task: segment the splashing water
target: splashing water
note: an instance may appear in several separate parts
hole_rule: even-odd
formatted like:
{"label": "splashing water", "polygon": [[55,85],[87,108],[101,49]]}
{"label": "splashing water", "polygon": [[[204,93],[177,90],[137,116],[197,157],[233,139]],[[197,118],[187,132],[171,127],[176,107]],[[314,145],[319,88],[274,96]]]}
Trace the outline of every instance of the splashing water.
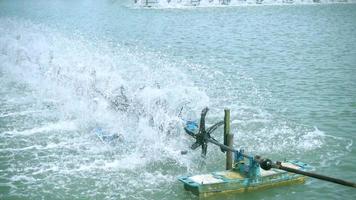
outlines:
{"label": "splashing water", "polygon": [[[2,129],[1,137],[5,140],[0,145],[8,147],[1,150],[2,157],[12,158],[7,164],[14,166],[15,172],[9,171],[1,178],[10,179],[11,194],[21,196],[28,193],[15,186],[17,182],[24,182],[34,189],[43,188],[43,184],[35,184],[44,180],[65,182],[73,180],[60,174],[70,174],[80,179],[85,173],[95,173],[105,171],[91,181],[107,179],[104,174],[113,171],[129,170],[137,179],[127,180],[123,172],[116,174],[134,188],[136,184],[147,184],[147,182],[129,182],[135,180],[149,180],[150,187],[168,180],[173,181],[172,175],[163,175],[163,171],[139,173],[135,175],[136,168],[149,168],[161,162],[171,162],[178,167],[189,167],[190,163],[189,159],[181,159],[180,151],[188,145],[181,139],[179,111],[183,105],[197,111],[209,103],[209,98],[189,81],[188,77],[169,64],[152,57],[156,64],[148,65],[141,63],[133,53],[119,46],[111,49],[105,46],[94,48],[86,41],[81,38],[73,39],[43,26],[23,20],[13,19],[0,19],[0,44],[3,84],[8,85],[14,84],[9,76],[29,86],[15,85],[17,92],[22,93],[26,100],[29,96],[33,96],[25,110],[18,110],[14,107],[1,107],[7,111],[0,118],[20,117],[30,115],[35,121],[40,116],[44,122],[25,125],[16,124],[17,129]],[[90,129],[96,126],[100,126],[123,136],[123,142],[113,146],[100,144],[94,134],[90,134]],[[5,104],[25,104],[21,99],[15,97],[4,99]],[[54,189],[63,190],[70,189],[65,186],[56,185]],[[40,104],[43,108],[39,111],[34,104]],[[27,156],[33,158],[26,161],[22,160]],[[12,123],[21,123],[18,119]]]}
{"label": "splashing water", "polygon": [[[212,108],[207,117],[210,124],[222,119],[223,108],[232,108],[232,131],[235,135],[235,143],[238,148],[243,147],[249,152],[280,159],[282,157],[303,159],[315,166],[333,166],[335,160],[351,152],[353,140],[343,137],[335,137],[317,127],[308,126],[281,116],[265,108],[274,98],[268,88],[263,87],[245,72],[235,72],[228,68],[237,66],[212,67],[208,65],[191,63],[188,59],[177,63],[167,59],[161,53],[153,52],[143,49],[112,43],[78,34],[64,34],[61,30],[28,20],[2,17],[0,21],[0,106],[0,198],[55,199],[79,199],[86,198],[109,199],[186,199],[192,197],[184,193],[176,179],[179,175],[205,172],[222,169],[223,157],[217,148],[210,145],[207,159],[203,162],[198,151],[182,156],[180,150],[186,150],[194,141],[182,132],[179,114],[183,106],[181,115],[186,118],[199,116],[201,109],[206,106]],[[98,126],[121,136],[121,140],[112,145],[102,143],[91,131]],[[200,6],[219,5],[218,1],[201,1]],[[179,2],[172,0],[170,5],[161,3],[162,7],[177,6]],[[218,140],[222,139],[222,129],[213,134]],[[316,150],[320,156],[315,158]]]}

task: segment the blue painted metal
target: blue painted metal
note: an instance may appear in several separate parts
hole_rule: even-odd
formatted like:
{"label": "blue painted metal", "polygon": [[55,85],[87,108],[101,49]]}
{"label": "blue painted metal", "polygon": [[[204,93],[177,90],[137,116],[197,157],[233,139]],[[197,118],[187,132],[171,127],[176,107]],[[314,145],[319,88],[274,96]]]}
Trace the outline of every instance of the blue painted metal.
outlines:
{"label": "blue painted metal", "polygon": [[249,177],[256,177],[260,175],[260,166],[258,162],[252,157],[254,156],[250,156],[247,158],[246,159],[243,155],[244,151],[243,149],[240,149],[240,151],[235,151],[234,154],[234,162],[235,164],[234,169],[239,171],[240,173],[244,174]]}
{"label": "blue painted metal", "polygon": [[183,120],[185,121],[185,125],[184,129],[186,133],[194,137],[195,137],[195,136],[198,132],[198,125],[197,121],[189,120]]}

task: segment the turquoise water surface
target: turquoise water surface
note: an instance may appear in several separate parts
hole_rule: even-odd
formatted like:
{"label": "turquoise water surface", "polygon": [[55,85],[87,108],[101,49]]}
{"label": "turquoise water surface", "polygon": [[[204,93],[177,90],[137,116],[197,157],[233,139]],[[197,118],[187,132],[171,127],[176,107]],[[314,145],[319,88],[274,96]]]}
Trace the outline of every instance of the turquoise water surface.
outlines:
{"label": "turquoise water surface", "polygon": [[[209,106],[208,123],[223,119],[223,108],[230,108],[232,113],[232,130],[236,146],[252,154],[257,154],[277,160],[298,159],[310,164],[316,172],[356,182],[355,140],[356,135],[356,4],[329,4],[244,6],[168,7],[143,8],[130,1],[89,1],[0,0],[0,199],[194,199],[198,198],[183,190],[182,184],[176,179],[180,176],[224,170],[224,156],[217,147],[209,145],[207,159],[200,158],[200,150],[193,151],[188,148],[195,141],[183,132],[179,112],[185,118],[196,118],[204,106]],[[225,197],[225,199],[356,199],[356,190],[309,178],[306,184],[279,188]],[[104,144],[91,132],[97,126],[119,135],[120,140],[113,144]],[[118,99],[120,109],[115,109],[108,104],[108,100]],[[222,129],[213,134],[217,139],[222,140]],[[181,150],[188,150],[187,155],[181,155]]]}

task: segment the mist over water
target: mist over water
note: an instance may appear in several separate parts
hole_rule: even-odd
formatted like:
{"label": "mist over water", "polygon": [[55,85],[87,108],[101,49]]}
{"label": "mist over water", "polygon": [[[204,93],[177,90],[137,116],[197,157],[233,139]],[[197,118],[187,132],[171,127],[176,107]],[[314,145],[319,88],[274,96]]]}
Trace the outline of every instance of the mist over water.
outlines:
{"label": "mist over water", "polygon": [[[355,130],[354,85],[355,38],[339,39],[333,35],[346,36],[355,33],[355,23],[350,23],[355,7],[331,7],[337,14],[330,16],[336,23],[315,38],[305,32],[310,28],[295,18],[291,17],[299,32],[293,32],[306,37],[295,37],[285,27],[287,23],[279,23],[271,28],[274,34],[253,34],[256,27],[263,28],[264,20],[246,20],[246,28],[236,31],[236,11],[222,11],[225,20],[216,19],[213,10],[163,11],[131,8],[132,3],[97,3],[86,1],[76,4],[66,14],[59,12],[70,5],[59,1],[50,3],[29,1],[26,8],[18,4],[4,3],[0,13],[0,198],[53,199],[79,199],[86,198],[109,199],[188,199],[194,197],[184,191],[177,178],[182,175],[202,173],[224,169],[223,155],[216,147],[209,146],[207,159],[201,159],[199,150],[192,152],[188,147],[195,141],[183,132],[180,116],[186,119],[198,117],[202,108],[209,105],[208,123],[212,124],[223,118],[223,108],[232,108],[232,126],[236,146],[254,154],[260,154],[275,159],[294,158],[306,161],[323,173],[336,173],[340,177],[353,179],[355,162],[344,162],[352,157],[354,136],[346,134]],[[322,198],[326,195],[338,195],[321,192],[332,185],[313,180],[304,186],[282,188],[241,196],[245,199],[265,198],[270,199],[299,199],[305,197]],[[287,15],[309,11],[310,7],[291,10],[272,7],[264,10],[239,10],[243,16],[271,19],[275,9]],[[120,140],[113,144],[102,143],[92,130],[98,126],[120,136]],[[296,51],[291,45],[291,38],[305,44],[307,51]],[[332,67],[327,70],[336,76],[325,74],[322,68],[314,68],[320,64],[318,59]],[[338,60],[323,51],[337,49],[343,59]],[[297,68],[309,67],[309,74],[299,75]],[[265,47],[262,41],[275,43],[275,49]],[[222,140],[222,129],[213,134],[217,139]],[[324,40],[332,38],[339,42],[333,46]],[[339,104],[338,110],[332,107],[325,108],[325,104]],[[35,9],[46,5],[51,12]],[[80,17],[75,20],[66,18],[77,13]],[[342,193],[347,197],[353,196],[352,190]],[[325,123],[316,116],[324,114]],[[188,150],[188,155],[181,155],[181,150]],[[301,63],[298,57],[310,58]],[[293,95],[300,97],[295,100],[288,99]],[[326,98],[330,94],[341,98]],[[341,115],[331,115],[328,109]],[[316,9],[322,16],[327,12]],[[319,99],[321,103],[317,105],[313,98]],[[314,91],[321,88],[316,98]],[[267,54],[264,60],[261,56],[261,52]],[[281,195],[287,189],[291,194]],[[228,36],[220,37],[223,31]],[[336,188],[338,192],[346,188]]]}

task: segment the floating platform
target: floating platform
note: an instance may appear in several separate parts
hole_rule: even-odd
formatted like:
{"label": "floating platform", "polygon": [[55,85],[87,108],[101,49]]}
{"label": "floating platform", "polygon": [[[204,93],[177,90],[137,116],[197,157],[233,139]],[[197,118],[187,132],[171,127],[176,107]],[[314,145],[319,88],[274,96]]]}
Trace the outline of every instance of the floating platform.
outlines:
{"label": "floating platform", "polygon": [[[188,176],[180,177],[179,180],[184,183],[185,190],[189,191],[198,196],[205,197],[222,194],[233,193],[240,193],[249,192],[261,189],[265,189],[275,187],[287,185],[297,184],[301,184],[305,182],[306,176],[301,175],[292,173],[277,169],[272,169],[267,171],[260,168],[259,170],[259,174],[253,177],[249,177],[248,173],[244,173],[238,168],[234,168],[231,170],[229,170],[200,175]],[[297,161],[286,161],[281,163],[283,166],[305,171],[307,168],[307,164]]]}

